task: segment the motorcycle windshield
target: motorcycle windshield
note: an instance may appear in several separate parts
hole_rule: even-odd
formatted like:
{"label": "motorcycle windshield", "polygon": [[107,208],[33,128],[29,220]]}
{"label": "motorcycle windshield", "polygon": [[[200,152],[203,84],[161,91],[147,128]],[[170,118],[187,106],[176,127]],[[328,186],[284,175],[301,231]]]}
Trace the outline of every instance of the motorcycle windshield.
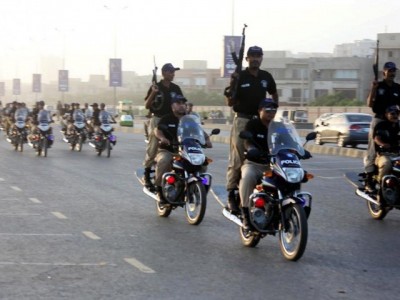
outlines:
{"label": "motorcycle windshield", "polygon": [[75,121],[76,122],[80,123],[84,122],[85,118],[85,117],[82,111],[75,111],[73,115],[73,117]]}
{"label": "motorcycle windshield", "polygon": [[109,113],[106,111],[101,111],[99,114],[99,119],[102,124],[109,124]]}
{"label": "motorcycle windshield", "polygon": [[15,119],[16,119],[16,122],[25,122],[27,116],[23,114],[19,115],[17,115]]}
{"label": "motorcycle windshield", "polygon": [[194,116],[190,115],[186,115],[182,117],[181,118],[178,125],[177,134],[178,140],[181,144],[185,139],[194,139],[198,141],[201,145],[205,145],[205,138],[203,129],[202,129],[198,119]]}
{"label": "motorcycle windshield", "polygon": [[49,123],[50,119],[49,114],[47,111],[42,111],[44,110],[40,111],[39,110],[38,117],[38,122],[41,123],[45,124]]}
{"label": "motorcycle windshield", "polygon": [[275,155],[282,150],[290,150],[295,151],[301,156],[303,156],[305,152],[303,147],[302,142],[294,126],[290,122],[280,121],[272,121],[269,126],[268,131],[268,143],[270,154]]}

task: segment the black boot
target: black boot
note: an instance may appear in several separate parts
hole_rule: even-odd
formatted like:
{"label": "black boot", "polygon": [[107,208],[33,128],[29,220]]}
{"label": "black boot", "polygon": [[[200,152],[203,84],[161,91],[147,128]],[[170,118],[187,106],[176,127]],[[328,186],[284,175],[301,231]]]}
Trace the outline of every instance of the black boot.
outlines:
{"label": "black boot", "polygon": [[365,178],[365,190],[368,192],[372,193],[376,191],[375,185],[376,185],[375,181],[373,177],[374,176],[374,172],[367,172]]}
{"label": "black boot", "polygon": [[243,227],[245,230],[249,230],[251,229],[251,225],[250,220],[249,211],[248,207],[242,207],[242,221]]}
{"label": "black boot", "polygon": [[155,190],[157,194],[159,199],[159,203],[162,205],[164,205],[168,203],[163,196],[162,189],[162,188],[163,187],[157,186],[156,185]]}
{"label": "black boot", "polygon": [[144,176],[143,178],[145,187],[150,191],[153,192],[155,192],[155,188],[151,180],[151,172],[152,172],[151,168],[145,168],[144,171]]}
{"label": "black boot", "polygon": [[238,192],[238,190],[234,189],[233,190],[229,190],[227,204],[226,209],[230,211],[231,213],[236,215],[240,214],[239,203],[237,194]]}

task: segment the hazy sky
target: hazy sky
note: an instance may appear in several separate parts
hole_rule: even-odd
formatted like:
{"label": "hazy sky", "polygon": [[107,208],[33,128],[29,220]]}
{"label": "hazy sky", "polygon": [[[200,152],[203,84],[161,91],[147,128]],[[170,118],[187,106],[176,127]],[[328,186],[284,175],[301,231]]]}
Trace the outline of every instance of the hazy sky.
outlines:
{"label": "hazy sky", "polygon": [[[108,74],[108,59],[114,56],[114,51],[116,47],[116,57],[123,59],[123,70],[130,70],[142,75],[150,74],[153,67],[153,54],[160,68],[166,62],[170,62],[177,66],[182,66],[183,60],[208,60],[208,68],[220,68],[222,60],[222,41],[224,35],[240,35],[244,22],[248,25],[246,32],[246,48],[251,45],[259,45],[265,50],[288,50],[294,52],[332,52],[336,44],[347,43],[363,39],[376,39],[378,33],[391,32],[400,32],[400,0],[323,0],[282,0],[278,1],[256,0],[103,0],[0,0],[1,17],[0,22],[0,79],[20,78],[31,81],[32,73],[42,73],[40,66],[40,57],[49,55],[65,57],[65,68],[70,71],[70,77],[80,77],[87,80],[89,74]],[[62,65],[54,67],[60,69]]]}

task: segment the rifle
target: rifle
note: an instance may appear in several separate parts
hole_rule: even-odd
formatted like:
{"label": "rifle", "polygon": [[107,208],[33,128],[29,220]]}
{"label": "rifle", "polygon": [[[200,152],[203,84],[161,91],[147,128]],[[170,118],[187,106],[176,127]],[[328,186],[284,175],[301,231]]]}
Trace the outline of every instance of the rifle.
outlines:
{"label": "rifle", "polygon": [[245,23],[242,31],[242,35],[241,44],[239,52],[239,57],[237,57],[235,49],[233,47],[233,52],[231,52],[232,57],[236,65],[235,72],[238,75],[232,77],[231,83],[229,88],[229,92],[231,100],[232,106],[238,100],[236,99],[239,81],[239,75],[242,70],[242,63],[244,55],[245,41],[245,30],[247,26]]}
{"label": "rifle", "polygon": [[374,78],[376,82],[378,80],[378,76],[379,60],[379,40],[377,40],[376,50],[375,57],[375,61],[373,65]]}
{"label": "rifle", "polygon": [[[157,93],[152,103],[151,104],[151,111],[156,111],[160,109],[162,107],[163,103],[160,93]],[[152,79],[152,84],[153,86],[157,85],[157,72],[158,68],[156,64],[155,56],[153,56],[154,65],[154,69],[152,71],[153,74]]]}

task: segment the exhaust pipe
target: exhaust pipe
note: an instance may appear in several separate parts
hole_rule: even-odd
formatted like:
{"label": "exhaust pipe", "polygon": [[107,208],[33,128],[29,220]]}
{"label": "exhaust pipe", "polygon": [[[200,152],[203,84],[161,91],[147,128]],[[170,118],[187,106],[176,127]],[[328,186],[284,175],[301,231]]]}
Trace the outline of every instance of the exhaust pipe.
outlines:
{"label": "exhaust pipe", "polygon": [[380,203],[375,200],[366,193],[362,191],[359,189],[357,189],[356,192],[357,195],[365,199],[366,200],[371,202],[379,206],[380,206]]}

